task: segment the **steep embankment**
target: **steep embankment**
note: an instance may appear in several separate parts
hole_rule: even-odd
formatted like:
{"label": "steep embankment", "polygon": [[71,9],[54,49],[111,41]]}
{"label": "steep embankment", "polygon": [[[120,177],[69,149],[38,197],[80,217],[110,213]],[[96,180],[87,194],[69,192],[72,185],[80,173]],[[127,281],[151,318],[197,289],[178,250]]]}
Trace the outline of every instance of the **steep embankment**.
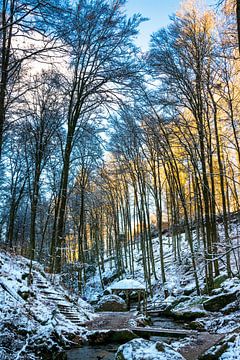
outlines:
{"label": "steep embankment", "polygon": [[11,255],[5,252],[0,252],[0,358],[5,360],[10,359],[20,359],[27,355],[27,359],[50,358],[55,354],[60,359],[65,359],[65,354],[63,350],[77,344],[81,344],[84,340],[86,331],[82,325],[93,318],[93,312],[91,307],[84,301],[73,297],[63,288],[59,284],[59,277],[54,277],[45,273],[42,266],[36,262],[33,263],[32,274],[32,284],[28,286],[29,267],[30,261],[22,257]]}

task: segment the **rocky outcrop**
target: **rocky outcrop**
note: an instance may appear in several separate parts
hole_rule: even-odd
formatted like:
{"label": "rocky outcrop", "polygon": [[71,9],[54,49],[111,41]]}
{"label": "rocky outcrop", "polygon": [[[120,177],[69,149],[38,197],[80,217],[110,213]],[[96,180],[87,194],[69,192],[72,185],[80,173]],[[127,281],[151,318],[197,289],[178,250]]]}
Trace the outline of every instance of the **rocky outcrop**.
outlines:
{"label": "rocky outcrop", "polygon": [[220,287],[228,278],[227,274],[220,274],[220,275],[214,278],[214,289],[216,289]]}
{"label": "rocky outcrop", "polygon": [[237,300],[238,295],[240,292],[240,290],[235,288],[235,289],[229,292],[219,294],[211,297],[207,300],[203,302],[203,306],[205,310],[210,311],[214,311],[212,312],[218,311],[222,309],[227,305]]}
{"label": "rocky outcrop", "polygon": [[203,317],[207,315],[207,311],[203,308],[202,302],[207,299],[206,298],[201,296],[196,296],[191,298],[187,297],[183,298],[189,298],[189,300],[187,299],[186,300],[179,303],[170,311],[170,315],[174,318],[178,320],[187,320],[185,321],[194,320]]}
{"label": "rocky outcrop", "polygon": [[199,306],[200,307],[189,308],[179,309],[175,309],[171,310],[171,315],[174,319],[179,320],[183,320],[187,321],[190,320],[194,320],[198,318],[204,317],[207,315],[207,311],[203,309]]}
{"label": "rocky outcrop", "polygon": [[120,312],[127,311],[127,306],[124,300],[120,297],[116,295],[105,295],[107,296],[103,296],[101,300],[99,301],[95,307],[95,310],[99,312],[109,312],[107,311],[116,312]]}
{"label": "rocky outcrop", "polygon": [[227,305],[222,309],[221,308],[221,312],[225,315],[227,315],[231,313],[239,310],[240,309],[240,305],[239,300],[237,300]]}

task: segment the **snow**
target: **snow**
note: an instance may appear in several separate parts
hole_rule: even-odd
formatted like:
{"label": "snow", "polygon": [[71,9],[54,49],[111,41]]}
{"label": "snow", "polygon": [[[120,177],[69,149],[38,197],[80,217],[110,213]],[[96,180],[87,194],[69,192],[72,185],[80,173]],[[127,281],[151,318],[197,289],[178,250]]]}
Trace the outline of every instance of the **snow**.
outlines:
{"label": "snow", "polygon": [[[118,360],[118,354],[121,352],[123,356],[124,360],[178,360],[182,360],[184,359],[181,354],[180,354],[175,351],[169,346],[165,344],[159,343],[154,342],[141,339],[135,339],[125,344],[120,346],[117,353],[116,358]],[[158,345],[160,345],[162,351],[158,351]]]}
{"label": "snow", "polygon": [[122,280],[117,282],[110,286],[111,289],[114,290],[125,290],[129,289],[134,290],[145,290],[145,286],[140,283],[139,281],[132,279],[124,279]]}
{"label": "snow", "polygon": [[[46,274],[42,266],[36,262],[33,262],[33,277],[46,285],[45,293],[51,295],[52,299],[47,299],[38,288],[34,280],[32,285],[28,286],[26,276],[29,271],[29,260],[19,256],[12,256],[4,252],[0,252],[0,279],[2,284],[8,291],[0,285],[0,346],[3,358],[12,359],[14,354],[19,354],[19,359],[24,355],[26,343],[43,340],[56,343],[56,337],[62,338],[63,343],[70,344],[67,333],[75,334],[84,339],[87,335],[85,329],[72,323],[62,315],[56,305],[56,301],[60,296],[59,304],[77,309],[80,319],[83,323],[88,320],[94,318],[93,310],[91,306],[78,296],[74,296],[61,286],[60,277]],[[153,292],[153,298],[148,300],[148,306],[173,306],[176,310],[187,311],[191,308],[193,312],[202,308],[202,298],[197,296],[194,281],[194,274],[192,270],[190,249],[183,233],[181,239],[181,264],[175,261],[170,238],[163,236],[165,267],[167,282],[163,285],[161,281],[161,267],[159,253],[159,238],[152,239],[153,249],[155,256],[155,261],[157,280],[152,276]],[[139,289],[144,290],[145,286],[141,251],[139,251],[137,245],[134,250],[134,280],[127,277],[132,276],[126,267],[123,275],[127,278],[120,281],[115,276],[116,272],[113,261],[107,259],[106,253],[104,265],[105,270],[102,274],[105,287],[114,290]],[[222,312],[206,313],[206,318],[201,319],[206,331],[226,334],[239,329],[240,317],[240,306],[239,309],[227,315]],[[103,298],[104,291],[101,284],[101,279],[97,271],[88,276],[83,296],[89,301],[96,302]],[[236,277],[226,280],[214,293],[236,292],[240,291],[240,279]],[[200,286],[203,293],[205,287],[204,274],[203,250],[201,245],[196,253],[196,259]],[[138,351],[144,355],[138,355],[137,360],[141,358],[145,360],[154,358],[149,356],[164,356],[156,348],[154,343]],[[239,339],[222,355],[221,360],[234,359],[240,359],[239,352]],[[29,293],[29,297],[26,301],[19,295],[24,292]],[[169,297],[164,301],[163,289],[168,289]],[[189,295],[190,299],[178,302],[179,298]],[[14,345],[9,353],[10,345],[5,343],[8,339]],[[232,226],[232,238],[237,231],[237,227]],[[198,243],[195,233],[193,235],[195,248]],[[131,356],[131,348],[128,346],[127,356]],[[225,268],[220,266],[221,274],[224,274]],[[16,334],[16,329],[21,331],[23,335]],[[220,231],[220,238],[223,238],[223,231]],[[169,359],[165,356],[155,359]],[[233,262],[232,270],[236,272]],[[33,356],[29,353],[29,359]],[[172,354],[171,360],[175,359]]]}
{"label": "snow", "polygon": [[103,296],[100,300],[99,299],[98,306],[105,304],[103,303],[109,302],[114,303],[112,302],[119,304],[125,304],[125,302],[121,297],[114,295],[105,295],[107,296]]}
{"label": "snow", "polygon": [[[71,295],[62,286],[54,284],[50,275],[45,273],[41,265],[34,261],[32,272],[33,280],[32,285],[28,286],[27,280],[27,276],[29,272],[29,260],[19,256],[11,255],[5,252],[0,252],[0,301],[1,305],[0,310],[0,359],[9,360],[26,358],[26,352],[29,359],[38,359],[37,351],[59,352],[65,347],[72,343],[70,339],[74,337],[80,340],[86,338],[86,332],[85,328],[73,323],[61,313],[58,307],[59,304],[69,307],[78,314],[79,322],[84,323],[95,316],[91,307],[82,299],[75,303],[71,299]],[[29,296],[25,301],[20,295],[25,293]]]}
{"label": "snow", "polygon": [[219,359],[220,360],[239,360],[240,358],[240,335],[238,335],[234,343],[229,343],[229,347],[227,351],[223,353]]}

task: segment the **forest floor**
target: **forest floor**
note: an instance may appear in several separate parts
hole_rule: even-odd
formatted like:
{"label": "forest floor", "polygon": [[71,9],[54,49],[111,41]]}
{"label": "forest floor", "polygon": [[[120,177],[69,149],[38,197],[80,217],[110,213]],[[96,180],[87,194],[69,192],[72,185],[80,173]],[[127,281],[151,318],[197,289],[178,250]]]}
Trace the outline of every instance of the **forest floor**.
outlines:
{"label": "forest floor", "polygon": [[130,329],[130,323],[135,320],[136,316],[137,315],[132,312],[103,312],[98,314],[99,316],[90,321],[87,321],[85,324],[86,328],[90,330],[100,330],[98,329],[107,330],[129,329]]}
{"label": "forest floor", "polygon": [[84,323],[94,318],[94,311],[91,306],[80,298],[75,298],[64,288],[60,285],[58,277],[52,278],[49,274],[45,273],[42,266],[36,262],[33,263],[32,275],[32,282],[29,286],[27,280],[29,272],[30,261],[22,257],[13,255],[2,251],[0,255],[0,360],[26,359],[29,360],[42,358],[47,359],[51,359],[54,354],[65,354],[64,349],[74,346],[82,344],[86,338],[86,331],[84,327]]}
{"label": "forest floor", "polygon": [[[87,302],[62,287],[60,276],[52,276],[44,272],[43,266],[34,261],[32,273],[33,281],[29,286],[27,281],[30,263],[28,259],[1,251],[0,259],[0,360],[16,360],[50,359],[53,353],[62,355],[64,360],[65,350],[86,344],[90,335],[96,332],[126,329],[130,329],[135,320],[135,312],[117,313],[95,313],[94,308],[89,303],[95,304],[111,291],[111,286],[119,280],[115,278],[115,270],[106,257],[105,264],[105,272],[101,275],[106,285],[103,291],[98,273],[88,277],[85,294]],[[240,359],[240,308],[239,304],[240,284],[239,278],[226,279],[223,265],[221,269],[221,277],[211,297],[204,294],[204,268],[202,264],[202,252],[199,248],[198,267],[198,273],[202,295],[198,296],[196,292],[188,247],[187,243],[182,235],[182,261],[178,264],[174,259],[171,245],[171,239],[164,237],[166,275],[168,280],[166,285],[169,295],[167,299],[164,298],[163,287],[160,280],[152,278],[153,296],[148,298],[148,310],[163,311],[159,317],[158,328],[164,327],[160,316],[169,316],[175,327],[179,319],[187,328],[198,330],[198,335],[181,339],[171,339],[170,344],[173,349],[184,356],[188,360],[197,359],[202,352],[220,340],[220,345],[214,349],[216,354],[221,346],[221,355],[214,357],[223,360]],[[135,261],[135,270],[134,279],[144,284],[143,269],[141,255],[136,247],[134,255]],[[223,305],[213,311],[204,309],[204,303],[216,297],[221,300],[221,296],[228,296],[230,300],[228,304]],[[156,254],[156,276],[160,279],[160,261]],[[158,254],[159,242],[156,237],[153,241],[154,253]],[[233,227],[232,235],[233,239],[240,230]],[[123,278],[131,278],[127,268]]]}
{"label": "forest floor", "polygon": [[[240,281],[237,276],[227,280],[225,269],[224,258],[220,256],[220,271],[221,275],[217,278],[215,284],[216,288],[213,293],[212,297],[219,296],[221,301],[221,295],[234,293],[238,294],[234,301],[230,299],[229,303],[219,307],[216,311],[205,310],[203,303],[210,298],[205,292],[204,273],[204,261],[203,256],[204,252],[198,242],[197,235],[193,233],[194,244],[197,256],[198,279],[199,279],[201,295],[197,295],[191,263],[191,256],[188,244],[184,237],[184,234],[181,235],[181,263],[175,260],[171,237],[163,236],[165,257],[164,257],[167,282],[164,288],[161,283],[161,272],[159,252],[159,242],[158,238],[152,239],[156,270],[157,280],[152,275],[153,297],[148,297],[148,308],[157,311],[163,307],[168,308],[167,315],[175,321],[179,319],[187,325],[200,331],[198,337],[171,341],[171,346],[182,354],[187,359],[197,359],[202,352],[212,347],[216,355],[208,354],[209,358],[227,360],[240,359],[240,339],[238,334],[240,327],[240,303],[239,299],[240,291]],[[97,272],[92,278],[89,278],[84,295],[90,303],[95,304],[106,294],[111,292],[111,287],[119,280],[115,278],[115,270],[114,265],[106,256],[105,263],[105,269],[101,276],[104,281],[105,287],[104,292],[101,286],[101,282]],[[134,252],[134,265],[135,271],[134,276],[129,273],[126,266],[123,278],[132,278],[144,284],[143,266],[141,253],[136,245]],[[237,247],[239,241],[240,227],[232,223],[231,230],[231,237],[232,245]],[[234,257],[232,265],[233,272],[237,273],[237,268],[240,256],[238,249]],[[222,225],[219,225],[220,243],[220,255],[223,249],[220,242],[224,240]],[[164,290],[168,290],[169,296],[166,300],[164,297]],[[220,341],[219,346],[213,346]]]}

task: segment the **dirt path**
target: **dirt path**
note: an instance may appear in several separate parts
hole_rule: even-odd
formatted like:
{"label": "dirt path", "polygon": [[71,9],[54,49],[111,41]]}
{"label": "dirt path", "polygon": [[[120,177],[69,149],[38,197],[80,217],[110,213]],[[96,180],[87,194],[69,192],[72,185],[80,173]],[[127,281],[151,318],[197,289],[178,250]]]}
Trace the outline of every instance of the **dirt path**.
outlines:
{"label": "dirt path", "polygon": [[190,344],[183,347],[178,351],[183,355],[186,360],[197,360],[199,357],[201,355],[206,351],[215,345],[222,339],[224,338],[224,334],[211,334],[207,332],[202,332],[193,337],[193,339]]}
{"label": "dirt path", "polygon": [[92,330],[110,330],[125,329],[129,329],[131,324],[130,320],[134,320],[136,318],[135,317],[134,313],[130,312],[101,312],[98,317],[97,317],[91,321],[85,323],[87,329]]}

